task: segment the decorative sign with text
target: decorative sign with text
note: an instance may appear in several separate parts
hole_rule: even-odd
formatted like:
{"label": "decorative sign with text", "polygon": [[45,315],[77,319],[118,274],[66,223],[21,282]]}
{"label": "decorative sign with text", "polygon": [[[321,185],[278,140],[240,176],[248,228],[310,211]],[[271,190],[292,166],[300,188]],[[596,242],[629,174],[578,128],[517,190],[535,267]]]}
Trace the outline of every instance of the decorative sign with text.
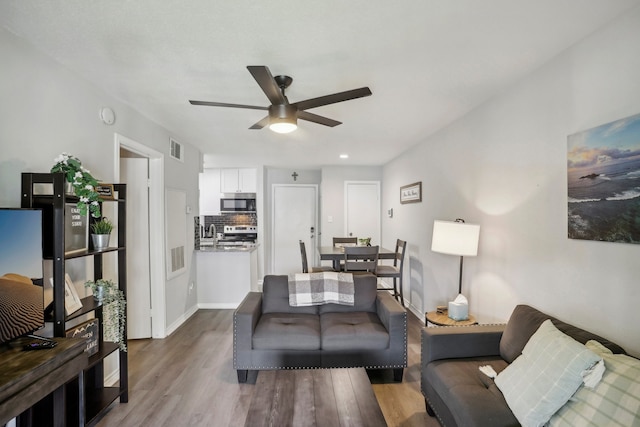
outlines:
{"label": "decorative sign with text", "polygon": [[102,200],[115,200],[114,191],[114,186],[111,184],[106,184],[100,183],[99,185],[95,187],[96,191],[99,195]]}
{"label": "decorative sign with text", "polygon": [[86,345],[84,352],[90,356],[98,352],[99,319],[92,319],[66,331],[66,337],[71,338],[76,338],[85,339]]}
{"label": "decorative sign with text", "polygon": [[88,215],[81,215],[75,203],[67,203],[65,206],[65,253],[71,253],[86,250],[88,249]]}

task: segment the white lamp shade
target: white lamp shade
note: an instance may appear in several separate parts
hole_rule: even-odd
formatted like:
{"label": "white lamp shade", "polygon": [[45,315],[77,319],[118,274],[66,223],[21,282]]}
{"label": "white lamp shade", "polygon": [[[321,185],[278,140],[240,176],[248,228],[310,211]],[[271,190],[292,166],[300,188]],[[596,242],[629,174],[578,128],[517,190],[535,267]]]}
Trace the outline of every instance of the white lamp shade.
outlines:
{"label": "white lamp shade", "polygon": [[477,256],[480,226],[478,225],[459,222],[435,220],[434,222],[432,242],[432,251],[446,254],[464,256]]}

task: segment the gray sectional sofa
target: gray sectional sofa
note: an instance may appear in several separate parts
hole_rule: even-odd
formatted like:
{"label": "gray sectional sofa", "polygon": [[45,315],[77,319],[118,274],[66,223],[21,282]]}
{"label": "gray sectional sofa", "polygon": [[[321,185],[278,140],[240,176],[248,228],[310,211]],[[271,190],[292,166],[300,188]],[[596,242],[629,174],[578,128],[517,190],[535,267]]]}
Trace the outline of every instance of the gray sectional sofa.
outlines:
{"label": "gray sectional sofa", "polygon": [[625,353],[622,348],[606,339],[554,318],[527,305],[519,305],[514,310],[506,325],[488,325],[449,327],[427,327],[422,330],[421,390],[424,396],[429,415],[436,416],[443,426],[478,427],[490,427],[519,426],[520,424],[510,409],[503,395],[492,379],[480,372],[479,366],[490,365],[499,373],[518,357],[531,337],[545,320],[549,319],[562,332],[583,344],[590,340],[596,340],[614,353]]}
{"label": "gray sectional sofa", "polygon": [[343,368],[362,367],[370,369],[393,369],[395,381],[402,381],[403,370],[407,365],[407,315],[405,309],[387,292],[377,292],[377,278],[370,274],[354,275],[354,306],[328,304],[304,307],[293,307],[289,305],[288,276],[266,275],[263,282],[263,292],[250,292],[234,313],[233,365],[237,372],[239,382],[246,382],[248,370],[323,368]]}

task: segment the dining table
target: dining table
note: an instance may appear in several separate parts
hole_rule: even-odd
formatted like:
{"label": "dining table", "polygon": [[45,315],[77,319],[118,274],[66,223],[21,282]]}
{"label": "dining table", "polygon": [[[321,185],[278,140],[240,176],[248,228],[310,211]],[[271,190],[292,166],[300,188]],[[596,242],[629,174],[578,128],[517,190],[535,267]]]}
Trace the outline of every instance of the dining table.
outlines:
{"label": "dining table", "polygon": [[[317,248],[320,256],[320,260],[328,260],[332,261],[334,271],[340,271],[340,264],[342,260],[343,262],[345,256],[343,247],[331,246],[322,246]],[[383,247],[379,247],[378,259],[389,259],[393,260],[396,256],[395,251],[384,248]]]}

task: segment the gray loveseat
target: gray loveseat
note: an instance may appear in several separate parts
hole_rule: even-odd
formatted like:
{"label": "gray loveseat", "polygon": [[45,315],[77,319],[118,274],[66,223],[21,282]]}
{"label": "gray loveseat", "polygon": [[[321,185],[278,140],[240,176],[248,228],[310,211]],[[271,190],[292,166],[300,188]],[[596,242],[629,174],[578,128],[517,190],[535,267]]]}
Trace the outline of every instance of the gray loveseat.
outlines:
{"label": "gray loveseat", "polygon": [[304,307],[293,307],[289,305],[288,276],[266,275],[263,282],[263,292],[250,292],[234,313],[233,365],[237,372],[239,382],[246,382],[248,370],[323,368],[343,368],[362,367],[370,369],[394,369],[394,380],[402,381],[403,368],[407,366],[407,317],[405,310],[388,292],[377,292],[377,278],[370,274],[354,275],[354,306],[332,304]]}
{"label": "gray loveseat", "polygon": [[490,365],[499,373],[519,356],[529,339],[546,319],[550,319],[559,330],[583,344],[590,340],[596,340],[615,353],[625,353],[621,347],[603,338],[554,318],[526,305],[519,305],[514,310],[506,325],[488,325],[449,327],[429,327],[422,330],[421,390],[424,395],[428,414],[437,417],[443,426],[486,427],[519,426],[519,423],[509,408],[501,392],[492,379],[479,372],[479,366]]}

